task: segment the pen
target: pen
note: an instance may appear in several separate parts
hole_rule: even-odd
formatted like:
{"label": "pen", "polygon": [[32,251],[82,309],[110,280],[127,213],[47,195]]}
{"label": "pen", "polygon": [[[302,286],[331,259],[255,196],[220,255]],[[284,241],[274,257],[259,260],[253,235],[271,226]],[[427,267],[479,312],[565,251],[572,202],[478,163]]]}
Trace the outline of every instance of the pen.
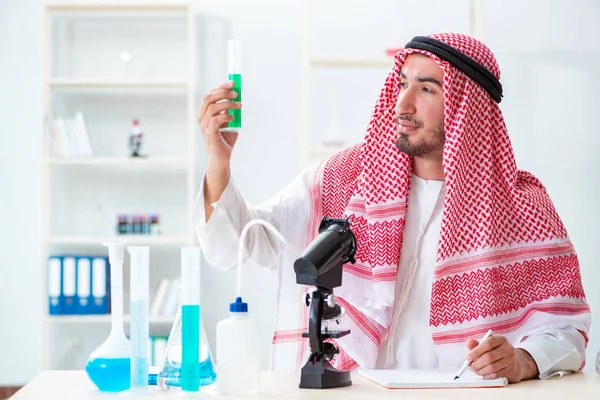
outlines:
{"label": "pen", "polygon": [[[465,361],[460,369],[458,373],[455,377],[454,380],[458,379],[469,367],[471,364],[471,362]],[[485,340],[490,336],[492,335],[492,331],[490,328],[484,336],[479,343],[481,343]]]}

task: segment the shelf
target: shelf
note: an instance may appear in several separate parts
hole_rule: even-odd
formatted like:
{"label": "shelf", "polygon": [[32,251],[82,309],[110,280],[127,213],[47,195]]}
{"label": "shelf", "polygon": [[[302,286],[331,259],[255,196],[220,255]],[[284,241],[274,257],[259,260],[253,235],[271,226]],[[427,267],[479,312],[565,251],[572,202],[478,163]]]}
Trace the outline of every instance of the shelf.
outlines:
{"label": "shelf", "polygon": [[[111,314],[103,314],[101,315],[50,315],[48,317],[51,322],[70,323],[111,323]],[[149,324],[173,324],[175,317],[176,316],[163,315],[159,316],[149,316]],[[124,322],[130,323],[130,315],[124,315]]]}
{"label": "shelf", "polygon": [[45,159],[45,163],[52,166],[122,166],[127,167],[131,166],[138,167],[169,167],[186,168],[188,163],[188,158],[184,157],[151,157],[143,158],[121,157],[49,157]]}
{"label": "shelf", "polygon": [[[129,245],[150,245],[161,253],[157,274],[169,276],[162,266],[179,262],[175,248],[196,245],[197,240],[187,217],[192,214],[196,193],[198,161],[197,122],[189,116],[195,112],[198,88],[197,76],[188,72],[197,70],[200,35],[194,2],[183,0],[76,0],[50,0],[43,3],[44,39],[42,43],[45,63],[42,67],[43,112],[52,111],[63,117],[82,110],[96,129],[89,132],[91,142],[108,151],[97,151],[94,157],[52,156],[50,152],[41,153],[37,163],[42,167],[41,198],[42,209],[41,268],[47,269],[47,257],[54,253],[69,254],[106,254],[105,242],[123,242]],[[47,302],[43,302],[41,312],[45,328],[41,332],[41,368],[48,369],[53,367],[76,368],[79,360],[65,332],[77,336],[83,349],[90,344],[89,331],[109,329],[112,315],[48,315]],[[162,235],[119,235],[107,216],[131,207],[136,209],[157,212],[175,224],[171,228],[163,226]],[[147,158],[129,158],[127,150],[127,127],[133,117],[141,117],[158,135]],[[106,198],[114,207],[95,229],[85,229],[92,221],[91,209],[96,204],[104,203]],[[176,316],[149,316],[152,332],[169,333]],[[150,187],[160,179],[162,190],[150,196],[138,192],[138,186]],[[45,149],[50,147],[50,138],[43,131],[38,133]],[[125,316],[125,331],[130,331],[131,316]],[[45,292],[48,284],[44,279],[39,290]],[[171,142],[171,135],[178,141],[185,139],[185,144]],[[100,190],[100,198],[88,187]],[[55,349],[68,349],[61,355]]]}
{"label": "shelf", "polygon": [[345,146],[337,147],[314,147],[309,150],[310,154],[314,156],[328,156],[340,151],[347,147],[349,145],[343,145]]}
{"label": "shelf", "polygon": [[52,236],[47,239],[47,244],[60,245],[94,245],[101,246],[106,242],[124,242],[127,244],[154,245],[189,245],[190,241],[189,237],[183,236],[161,236],[139,235],[122,235],[118,236],[107,236],[103,237],[99,236],[95,237],[75,236]]}
{"label": "shelf", "polygon": [[46,4],[47,10],[53,12],[132,12],[149,11],[174,12],[172,11],[184,12],[188,11],[190,7],[188,3],[170,3],[165,2],[161,3],[155,2],[124,3],[106,2],[85,2],[73,3],[51,2]]}
{"label": "shelf", "polygon": [[310,59],[310,63],[314,66],[331,67],[339,67],[362,68],[391,68],[394,59],[391,57],[369,58],[316,58],[314,57]]}
{"label": "shelf", "polygon": [[62,88],[135,88],[185,88],[188,86],[188,82],[184,80],[153,80],[143,81],[121,80],[105,80],[87,79],[65,78],[53,78],[48,81],[48,83],[51,87]]}

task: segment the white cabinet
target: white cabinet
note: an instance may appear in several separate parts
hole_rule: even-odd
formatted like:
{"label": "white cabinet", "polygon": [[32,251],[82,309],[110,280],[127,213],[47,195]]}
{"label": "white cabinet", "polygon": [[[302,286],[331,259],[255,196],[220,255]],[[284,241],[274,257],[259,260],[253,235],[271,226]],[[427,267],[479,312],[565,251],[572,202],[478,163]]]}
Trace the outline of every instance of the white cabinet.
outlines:
{"label": "white cabinet", "polygon": [[[43,86],[44,114],[51,112],[57,117],[68,118],[81,111],[85,118],[93,155],[80,156],[51,153],[51,136],[43,132],[44,152],[41,158],[43,183],[42,258],[43,294],[47,293],[47,257],[54,254],[107,255],[102,242],[120,240],[130,244],[151,245],[151,296],[161,278],[179,276],[179,246],[197,244],[190,217],[199,183],[197,172],[199,161],[196,120],[197,106],[197,58],[196,13],[189,3],[49,3],[45,5]],[[48,299],[43,295],[43,319],[43,369],[83,369],[89,353],[104,340],[110,328],[110,317],[98,315],[48,316]],[[117,236],[117,214],[159,214],[162,233],[158,236],[138,235]],[[128,145],[133,119],[139,119],[144,135],[141,152],[145,157],[131,158]],[[151,334],[167,335],[174,317],[151,317]],[[128,257],[125,258],[124,313],[128,313]]]}

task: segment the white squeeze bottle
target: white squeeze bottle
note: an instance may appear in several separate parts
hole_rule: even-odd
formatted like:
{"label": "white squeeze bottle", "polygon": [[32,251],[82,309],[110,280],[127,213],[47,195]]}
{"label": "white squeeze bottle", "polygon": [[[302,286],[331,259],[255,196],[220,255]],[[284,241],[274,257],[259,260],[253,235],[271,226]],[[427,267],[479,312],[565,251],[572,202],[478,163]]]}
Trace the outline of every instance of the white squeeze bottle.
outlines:
{"label": "white squeeze bottle", "polygon": [[217,385],[221,394],[241,395],[258,393],[260,386],[259,337],[258,328],[248,315],[248,304],[243,302],[241,297],[242,279],[242,270],[245,238],[248,231],[253,225],[263,225],[283,243],[287,243],[280,232],[272,225],[264,220],[255,219],[248,222],[241,231],[238,249],[237,276],[237,297],[235,302],[230,304],[230,317],[220,321],[217,325],[216,333],[217,343]]}
{"label": "white squeeze bottle", "polygon": [[220,321],[217,325],[216,331],[217,345],[217,382],[220,394],[258,394],[260,374],[259,349],[259,336],[257,327],[248,315],[248,304],[243,302],[241,297],[237,297],[236,301],[230,304],[230,317]]}

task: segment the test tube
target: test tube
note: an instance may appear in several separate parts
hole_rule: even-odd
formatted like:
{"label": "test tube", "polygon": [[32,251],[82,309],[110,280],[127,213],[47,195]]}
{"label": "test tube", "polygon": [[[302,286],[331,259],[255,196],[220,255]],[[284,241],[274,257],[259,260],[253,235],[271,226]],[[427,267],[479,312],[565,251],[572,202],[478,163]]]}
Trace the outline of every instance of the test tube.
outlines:
{"label": "test tube", "polygon": [[182,316],[182,352],[181,385],[182,390],[191,392],[199,390],[200,382],[200,361],[199,357],[200,337],[200,251],[199,247],[182,247],[181,252],[181,294]]}
{"label": "test tube", "polygon": [[149,326],[148,316],[149,312],[148,300],[149,294],[149,247],[145,246],[132,246],[128,248],[130,256],[130,310],[131,314],[130,333],[132,347],[131,370],[131,389],[135,392],[142,392],[147,390],[148,386],[148,372],[149,368],[148,361],[148,348]]}
{"label": "test tube", "polygon": [[[230,39],[228,42],[228,79],[234,82],[233,91],[237,92],[237,97],[234,99],[230,99],[230,101],[237,102],[242,102],[242,77],[241,54],[241,40]],[[242,127],[242,109],[234,109],[229,111],[229,115],[233,115],[234,119],[228,123],[228,128],[220,129],[223,131],[239,131]]]}

